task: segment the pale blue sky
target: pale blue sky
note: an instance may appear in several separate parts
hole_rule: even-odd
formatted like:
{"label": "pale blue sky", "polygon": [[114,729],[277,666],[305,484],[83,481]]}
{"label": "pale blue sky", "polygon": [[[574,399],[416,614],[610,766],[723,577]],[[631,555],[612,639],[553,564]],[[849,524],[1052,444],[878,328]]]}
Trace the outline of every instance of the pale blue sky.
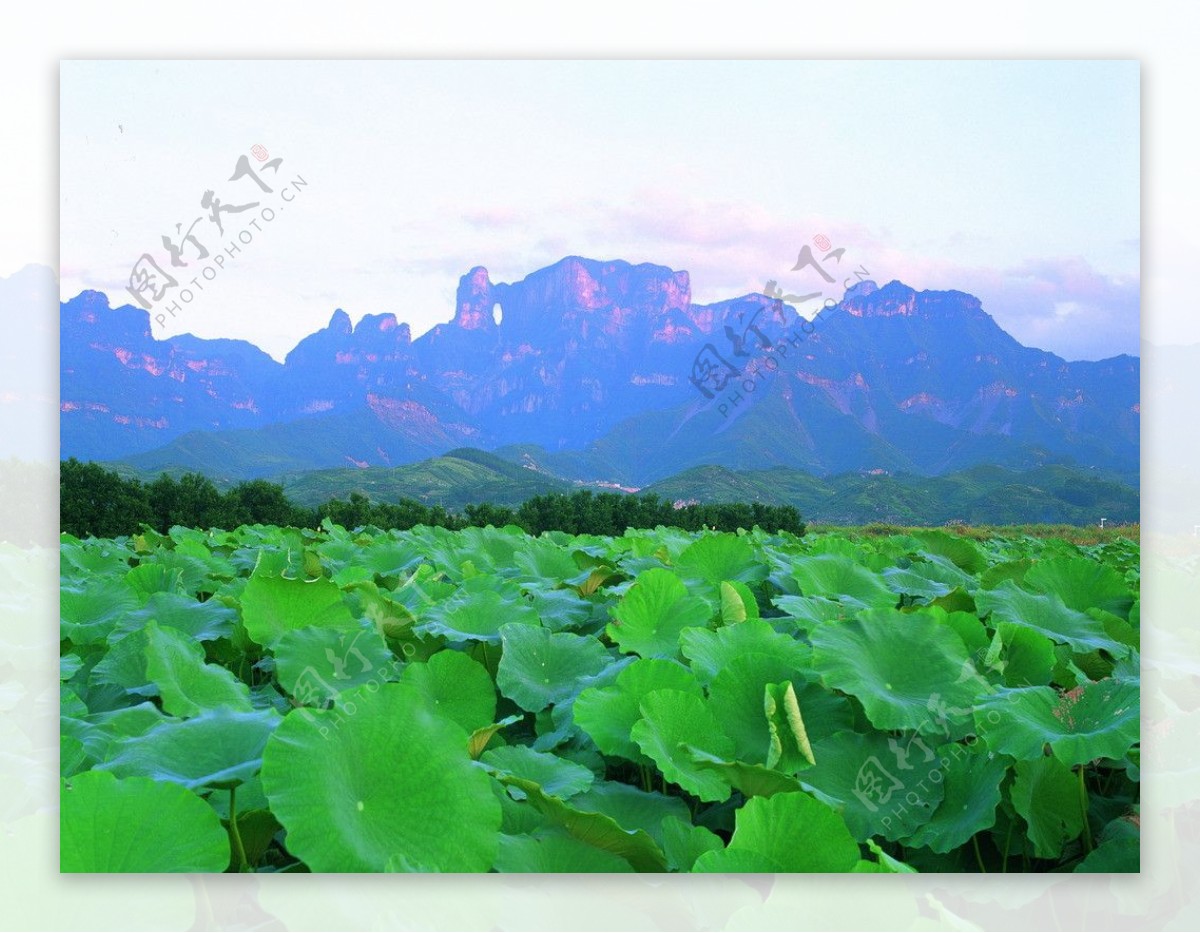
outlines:
{"label": "pale blue sky", "polygon": [[[341,306],[353,317],[392,310],[419,333],[452,315],[456,279],[474,265],[486,265],[494,281],[512,281],[570,254],[654,262],[691,272],[694,301],[712,301],[760,289],[768,277],[802,288],[791,268],[800,246],[821,232],[882,282],[896,277],[918,288],[958,288],[981,296],[985,309],[1020,340],[1078,359],[1138,352],[1139,238],[1139,65],[1127,62],[157,62],[63,62],[61,74],[61,295],[97,287],[122,303],[131,266],[147,250],[167,261],[159,238],[201,215],[200,196],[211,187],[227,205],[258,196],[248,179],[229,182],[236,160],[257,142],[282,159],[278,179],[302,176],[309,185],[158,334],[181,332],[251,339],[279,358]],[[207,218],[195,230],[214,253],[219,239]],[[225,217],[227,244],[251,214]]]}

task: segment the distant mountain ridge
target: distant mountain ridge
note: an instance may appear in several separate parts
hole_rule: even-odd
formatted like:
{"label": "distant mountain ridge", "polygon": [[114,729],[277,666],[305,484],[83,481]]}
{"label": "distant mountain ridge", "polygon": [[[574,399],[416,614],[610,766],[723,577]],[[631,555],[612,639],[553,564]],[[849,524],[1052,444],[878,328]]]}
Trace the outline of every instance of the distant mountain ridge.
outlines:
{"label": "distant mountain ridge", "polygon": [[340,310],[326,327],[301,341],[281,365],[246,341],[152,337],[149,313],[128,306],[112,309],[103,294],[87,291],[62,305],[62,456],[125,462],[138,470],[191,469],[230,479],[343,467],[400,466],[467,446],[519,456],[560,478],[644,486],[691,468],[712,465],[743,471],[784,467],[822,475],[874,469],[936,476],[988,462],[1023,471],[1065,459],[1108,470],[1136,472],[1139,458],[1139,360],[1131,356],[1077,363],[1020,344],[1000,328],[975,298],[959,291],[916,291],[898,282],[856,284],[808,337],[801,334],[796,309],[756,293],[706,305],[693,304],[688,273],[656,265],[569,257],[514,283],[492,283],[485,268],[475,267],[460,279],[453,318],[415,340],[394,314],[368,315],[356,325]]}
{"label": "distant mountain ridge", "polygon": [[808,522],[854,526],[874,522],[913,525],[943,524],[957,520],[971,524],[1062,523],[1094,526],[1104,519],[1113,524],[1139,522],[1139,493],[1128,477],[1061,464],[1016,471],[994,466],[979,466],[937,477],[876,473],[849,473],[820,478],[800,470],[781,467],[752,471],[732,471],[720,466],[695,467],[642,489],[566,481],[535,468],[527,458],[510,450],[498,454],[463,447],[434,458],[397,467],[343,468],[283,474],[272,478],[295,504],[310,508],[357,492],[376,502],[393,503],[405,498],[455,511],[483,503],[515,508],[533,496],[590,489],[595,493],[620,492],[653,495],[672,503],[794,505]]}

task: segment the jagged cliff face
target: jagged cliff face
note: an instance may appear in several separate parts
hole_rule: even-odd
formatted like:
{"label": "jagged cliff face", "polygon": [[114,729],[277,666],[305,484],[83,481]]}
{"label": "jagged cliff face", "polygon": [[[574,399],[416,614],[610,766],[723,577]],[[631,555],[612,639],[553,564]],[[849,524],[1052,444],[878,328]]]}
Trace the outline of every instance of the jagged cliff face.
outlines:
{"label": "jagged cliff face", "polygon": [[460,279],[454,320],[432,330],[413,345],[431,384],[446,393],[455,403],[488,425],[498,443],[532,442],[557,448],[585,442],[633,414],[684,400],[694,338],[712,330],[712,314],[691,304],[689,275],[660,266],[586,260],[572,257],[514,284],[492,283],[485,268],[477,267]]}
{"label": "jagged cliff face", "polygon": [[918,292],[898,282],[857,284],[815,333],[797,341],[798,315],[758,294],[707,305],[692,304],[688,273],[654,265],[570,257],[514,283],[493,283],[484,267],[475,267],[460,279],[453,318],[415,340],[394,314],[367,315],[356,326],[339,310],[324,329],[302,340],[281,365],[245,342],[152,338],[148,314],[130,307],[112,309],[103,295],[88,291],[62,306],[62,455],[111,459],[155,448],[186,432],[279,426],[309,418],[353,418],[354,430],[331,428],[312,452],[314,465],[391,463],[456,446],[538,445],[550,451],[584,450],[597,478],[639,482],[705,462],[742,467],[780,464],[817,470],[910,469],[931,473],[986,461],[1026,466],[1063,453],[1100,465],[1137,469],[1139,361],[1128,356],[1095,363],[1068,363],[1050,353],[1021,346],[1000,328],[974,297],[960,292]]}
{"label": "jagged cliff face", "polygon": [[236,341],[202,341],[188,336],[162,342],[153,338],[148,313],[128,306],[112,309],[105,295],[89,290],[62,306],[60,347],[62,444],[63,456],[97,457],[148,448],[167,441],[186,430],[215,430],[260,426],[267,417],[277,417],[269,388],[283,367],[248,342]]}

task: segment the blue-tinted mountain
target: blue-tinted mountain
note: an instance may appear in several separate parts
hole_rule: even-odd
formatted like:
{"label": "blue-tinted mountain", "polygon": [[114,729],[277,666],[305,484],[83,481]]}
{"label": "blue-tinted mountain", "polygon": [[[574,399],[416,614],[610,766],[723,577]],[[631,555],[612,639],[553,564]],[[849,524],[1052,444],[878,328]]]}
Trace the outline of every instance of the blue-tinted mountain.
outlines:
{"label": "blue-tinted mountain", "polygon": [[302,340],[281,365],[246,342],[153,337],[148,313],[129,306],[113,308],[102,294],[85,292],[62,307],[62,455],[123,461],[140,470],[198,468],[228,479],[325,468],[402,465],[466,446],[490,450],[564,478],[643,486],[689,468],[712,465],[741,470],[785,467],[825,475],[861,470],[940,474],[986,463],[1024,470],[1063,460],[1131,474],[1139,468],[1139,360],[1127,356],[1077,363],[1018,343],[969,294],[914,290],[900,283],[859,283],[805,335],[795,308],[755,294],[706,305],[692,303],[688,273],[654,265],[570,257],[514,283],[493,283],[481,266],[461,277],[452,318],[415,340],[392,314],[367,315],[356,326],[339,310],[326,328]]}

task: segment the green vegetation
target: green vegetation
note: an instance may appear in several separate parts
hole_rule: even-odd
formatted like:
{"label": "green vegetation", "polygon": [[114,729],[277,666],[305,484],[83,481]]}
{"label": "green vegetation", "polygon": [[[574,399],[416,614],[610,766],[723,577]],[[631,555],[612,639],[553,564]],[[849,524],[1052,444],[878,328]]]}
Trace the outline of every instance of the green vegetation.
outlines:
{"label": "green vegetation", "polygon": [[488,503],[515,508],[533,496],[554,493],[570,493],[578,487],[570,482],[524,467],[481,450],[464,448],[451,451],[442,456],[398,467],[350,468],[284,474],[276,478],[289,499],[302,506],[314,507],[335,497],[344,498],[355,491],[376,501],[388,502],[406,498],[460,512],[467,506]]}
{"label": "green vegetation", "polygon": [[[663,527],[611,536],[489,528],[344,529],[326,518],[318,528],[171,529],[87,540],[64,534],[61,546],[61,869],[70,872],[218,871],[667,872],[1136,872],[1139,868],[1139,548],[1127,539],[1087,546],[1013,535],[978,541],[941,531],[883,534],[698,533]],[[181,483],[177,501],[218,514],[229,504],[200,483]],[[273,495],[239,498],[240,508],[284,508]],[[146,495],[147,514],[172,506]]]}
{"label": "green vegetation", "polygon": [[[977,466],[940,476],[858,473],[822,477],[797,469],[782,467],[738,471],[719,466],[694,467],[637,491],[673,502],[736,502],[792,506],[809,519],[822,524],[855,526],[878,522],[904,526],[958,523],[999,526],[1032,523],[1094,525],[1103,518],[1113,523],[1137,523],[1140,513],[1137,477],[1064,464],[1053,464],[1019,472],[998,466]],[[602,483],[582,481],[595,475],[591,468],[565,452],[548,458],[558,475],[536,466],[547,458],[540,449],[515,446],[494,453],[468,448],[455,449],[441,456],[396,467],[345,468],[276,473],[273,477],[289,500],[307,509],[356,492],[378,503],[410,499],[460,513],[469,505],[487,503],[515,508],[534,496],[570,492],[581,488],[604,489]],[[161,466],[150,472],[119,463],[108,465],[125,477],[151,482],[164,470],[178,480],[184,472]],[[202,471],[223,490],[232,487],[217,461]],[[772,452],[763,450],[763,461],[772,462]],[[569,481],[561,476],[579,476],[581,481]],[[615,464],[610,476],[620,476]]]}
{"label": "green vegetation", "polygon": [[699,467],[651,485],[643,491],[669,499],[711,501],[714,494],[738,501],[793,505],[814,523],[852,527],[876,522],[902,526],[960,524],[1005,526],[1030,523],[1088,525],[1098,524],[1102,517],[1113,523],[1137,523],[1141,507],[1135,479],[1066,465],[1050,465],[1018,473],[998,466],[979,466],[934,478],[909,474],[845,474],[824,478],[787,468],[735,472],[718,466]]}
{"label": "green vegetation", "polygon": [[332,499],[313,509],[300,507],[288,499],[282,486],[261,479],[238,483],[224,493],[208,478],[189,472],[176,478],[164,473],[148,484],[93,464],[71,459],[60,464],[61,529],[74,536],[110,537],[137,532],[142,526],[164,533],[174,527],[231,528],[243,525],[264,524],[316,528],[327,519],[346,528],[373,526],[402,530],[424,525],[450,529],[515,525],[534,535],[547,531],[616,535],[631,527],[669,526],[695,531],[706,528],[729,531],[755,527],[803,535],[805,527],[797,510],[789,506],[723,503],[676,507],[655,497],[581,491],[535,495],[514,508],[487,502],[466,505],[460,513],[406,498],[391,503],[374,501],[356,490],[346,500]]}
{"label": "green vegetation", "polygon": [[[1077,545],[1087,545],[1109,543],[1126,540],[1136,543],[1140,541],[1141,524],[1107,524],[1103,527],[1092,525],[1081,526],[1064,524],[1023,524],[1002,526],[988,525],[947,524],[941,529],[956,536],[980,542],[1007,537],[1029,537],[1043,539],[1057,539]],[[844,533],[871,536],[886,536],[911,534],[930,529],[926,526],[903,526],[879,523],[850,527],[810,523],[807,530],[820,534]]]}

